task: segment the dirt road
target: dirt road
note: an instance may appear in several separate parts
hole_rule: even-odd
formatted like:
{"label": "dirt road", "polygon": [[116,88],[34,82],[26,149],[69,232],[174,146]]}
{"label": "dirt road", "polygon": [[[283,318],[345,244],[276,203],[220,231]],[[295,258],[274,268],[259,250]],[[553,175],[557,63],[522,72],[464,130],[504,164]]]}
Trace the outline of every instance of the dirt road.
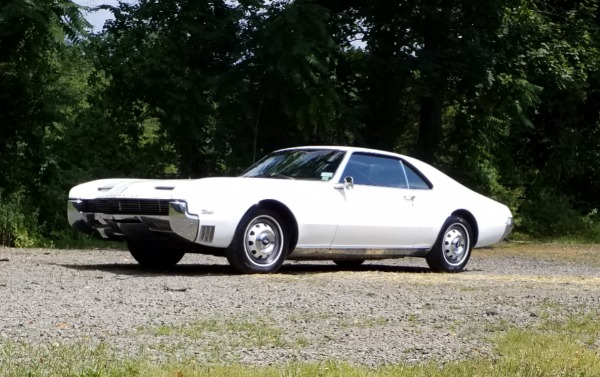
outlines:
{"label": "dirt road", "polygon": [[431,274],[422,259],[405,259],[367,263],[358,270],[346,271],[329,262],[288,262],[277,275],[235,275],[224,259],[189,254],[173,269],[156,272],[139,267],[126,252],[114,250],[0,249],[0,342],[20,342],[37,345],[83,342],[93,345],[103,342],[120,355],[146,354],[153,358],[191,357],[201,362],[235,362],[265,364],[298,361],[343,360],[358,364],[375,365],[401,361],[450,360],[493,352],[488,342],[494,335],[513,327],[532,326],[542,322],[600,310],[600,247],[588,245],[573,246],[551,245],[504,245],[497,248],[475,251],[466,271],[458,274]]}

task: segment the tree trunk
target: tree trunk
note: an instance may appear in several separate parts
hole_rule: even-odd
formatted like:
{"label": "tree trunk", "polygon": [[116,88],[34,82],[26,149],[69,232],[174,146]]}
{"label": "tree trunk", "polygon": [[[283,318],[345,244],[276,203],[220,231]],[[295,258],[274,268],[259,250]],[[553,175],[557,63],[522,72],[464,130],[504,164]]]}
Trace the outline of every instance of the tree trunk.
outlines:
{"label": "tree trunk", "polygon": [[421,98],[420,103],[420,115],[419,130],[415,154],[419,158],[427,162],[434,162],[436,153],[440,145],[442,129],[443,92],[440,90],[430,96]]}
{"label": "tree trunk", "polygon": [[418,158],[431,163],[435,161],[437,150],[441,147],[440,142],[442,138],[442,114],[447,76],[447,66],[444,60],[444,51],[448,36],[451,32],[448,26],[450,15],[450,6],[439,0],[433,0],[430,6],[431,12],[424,17],[423,49],[420,56],[422,71],[422,95],[420,99],[420,115],[419,130],[415,154]]}

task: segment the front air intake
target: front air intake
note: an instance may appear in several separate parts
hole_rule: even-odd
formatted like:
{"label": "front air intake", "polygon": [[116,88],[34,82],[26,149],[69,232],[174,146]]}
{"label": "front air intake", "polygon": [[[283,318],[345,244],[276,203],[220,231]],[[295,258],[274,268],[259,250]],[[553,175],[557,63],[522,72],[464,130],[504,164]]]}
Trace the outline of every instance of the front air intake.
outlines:
{"label": "front air intake", "polygon": [[169,200],[147,199],[132,199],[110,198],[106,198],[104,199],[92,199],[82,200],[78,207],[79,211],[90,213],[116,214],[139,215],[149,215],[168,216],[169,206]]}
{"label": "front air intake", "polygon": [[200,233],[199,240],[205,242],[212,242],[214,237],[215,227],[214,225],[210,226],[201,226],[200,229]]}

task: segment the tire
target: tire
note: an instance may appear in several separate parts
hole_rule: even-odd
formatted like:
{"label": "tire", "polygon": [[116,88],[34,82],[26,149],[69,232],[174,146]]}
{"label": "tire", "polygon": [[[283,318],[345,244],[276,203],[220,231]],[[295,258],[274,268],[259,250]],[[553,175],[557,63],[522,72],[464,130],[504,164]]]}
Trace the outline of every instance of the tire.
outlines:
{"label": "tire", "polygon": [[128,240],[127,243],[128,248],[132,256],[140,265],[154,269],[167,268],[174,266],[182,259],[185,254],[185,251],[170,248],[168,244],[163,242],[154,243],[148,242],[143,242]]}
{"label": "tire", "polygon": [[232,243],[225,253],[230,265],[237,271],[241,273],[272,273],[277,271],[283,263],[289,251],[288,233],[282,220],[279,214],[269,209],[259,208],[248,212],[239,224]]}
{"label": "tire", "polygon": [[340,267],[344,268],[345,269],[351,269],[360,267],[365,261],[364,259],[356,259],[358,260],[350,259],[340,259],[338,260],[333,260],[334,263]]}
{"label": "tire", "polygon": [[450,216],[444,224],[434,246],[426,256],[427,263],[432,270],[436,272],[459,272],[465,267],[471,255],[472,247],[472,231],[469,223],[460,217],[454,216]]}

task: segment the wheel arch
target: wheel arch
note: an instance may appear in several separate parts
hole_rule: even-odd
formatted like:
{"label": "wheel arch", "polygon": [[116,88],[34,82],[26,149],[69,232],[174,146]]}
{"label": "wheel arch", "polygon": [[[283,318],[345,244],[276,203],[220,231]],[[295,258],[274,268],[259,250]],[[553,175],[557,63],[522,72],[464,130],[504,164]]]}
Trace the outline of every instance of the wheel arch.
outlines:
{"label": "wheel arch", "polygon": [[471,228],[473,239],[472,245],[476,245],[478,241],[479,231],[477,222],[475,218],[472,213],[464,209],[460,209],[453,212],[451,216],[455,216],[463,218],[464,220],[468,222],[468,223]]}
{"label": "wheel arch", "polygon": [[286,225],[288,225],[289,247],[290,252],[294,249],[297,243],[298,239],[298,226],[297,221],[294,215],[290,209],[284,204],[279,201],[271,199],[264,199],[257,204],[251,209],[263,208],[267,208],[276,212],[281,216]]}

